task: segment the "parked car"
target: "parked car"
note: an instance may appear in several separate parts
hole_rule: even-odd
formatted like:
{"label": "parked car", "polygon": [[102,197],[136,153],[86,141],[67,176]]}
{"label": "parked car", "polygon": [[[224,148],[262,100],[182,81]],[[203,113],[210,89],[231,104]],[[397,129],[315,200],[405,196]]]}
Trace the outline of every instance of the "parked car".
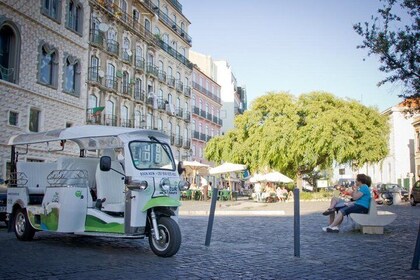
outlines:
{"label": "parked car", "polygon": [[7,188],[0,185],[0,222],[5,222],[7,226],[6,216],[7,212],[7,210],[6,212],[7,204]]}
{"label": "parked car", "polygon": [[417,181],[414,185],[411,191],[410,198],[410,203],[412,206],[416,206],[417,203],[420,203],[420,181]]}
{"label": "parked car", "polygon": [[389,183],[383,184],[381,183],[377,185],[377,189],[380,194],[389,193],[399,193],[401,197],[401,200],[406,201],[410,200],[409,199],[409,196],[408,191],[404,188],[397,184]]}

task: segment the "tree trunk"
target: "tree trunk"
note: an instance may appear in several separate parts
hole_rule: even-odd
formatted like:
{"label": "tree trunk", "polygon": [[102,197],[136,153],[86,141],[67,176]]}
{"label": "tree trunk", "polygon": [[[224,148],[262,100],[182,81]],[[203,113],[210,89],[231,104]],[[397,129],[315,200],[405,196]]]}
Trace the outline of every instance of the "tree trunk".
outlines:
{"label": "tree trunk", "polygon": [[299,188],[300,193],[302,190],[303,182],[302,173],[299,171],[298,170],[297,177],[297,181],[296,179],[297,187],[298,188]]}

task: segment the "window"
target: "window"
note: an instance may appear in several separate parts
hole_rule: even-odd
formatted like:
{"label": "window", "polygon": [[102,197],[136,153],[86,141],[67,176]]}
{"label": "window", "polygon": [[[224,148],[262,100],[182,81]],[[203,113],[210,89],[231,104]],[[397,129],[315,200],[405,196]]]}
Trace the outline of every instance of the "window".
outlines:
{"label": "window", "polygon": [[89,80],[99,82],[99,61],[98,57],[94,56],[91,56],[91,60],[89,72]]}
{"label": "window", "polygon": [[83,26],[83,9],[81,4],[80,3],[76,3],[76,1],[70,0],[68,2],[68,3],[66,11],[67,13],[67,22],[66,27],[71,30],[80,34],[81,35],[82,34]]}
{"label": "window", "polygon": [[88,104],[88,108],[94,108],[98,106],[98,99],[95,95],[91,94],[90,96],[89,94]]}
{"label": "window", "polygon": [[20,36],[18,30],[14,24],[5,20],[0,17],[0,79],[13,83],[17,83],[18,79],[19,68],[20,46]]}
{"label": "window", "polygon": [[114,88],[115,90],[116,84],[116,80],[115,75],[116,77],[115,67],[114,65],[109,63],[107,66],[106,87],[107,86],[109,88]]}
{"label": "window", "polygon": [[61,0],[42,0],[41,3],[42,1],[41,13],[46,16],[58,22],[60,22],[61,14]]}
{"label": "window", "polygon": [[19,122],[19,113],[18,113],[14,111],[9,111],[9,116],[8,120],[9,118],[8,124],[14,126],[18,126]]}
{"label": "window", "polygon": [[125,0],[121,0],[120,3],[120,8],[122,12],[122,16],[121,17],[123,21],[127,21],[127,2]]}
{"label": "window", "polygon": [[141,118],[142,114],[141,111],[137,110],[136,110],[134,115],[135,117],[135,128],[140,128],[141,126],[141,120],[142,122]]}
{"label": "window", "polygon": [[34,132],[39,132],[40,130],[40,117],[41,113],[38,109],[32,108],[30,109],[29,120],[29,131]]}
{"label": "window", "polygon": [[160,29],[157,27],[155,27],[154,32],[154,34],[160,36]]}
{"label": "window", "polygon": [[41,47],[38,81],[43,84],[51,86],[57,89],[58,71],[58,53],[56,49],[47,44],[43,44]]}
{"label": "window", "polygon": [[121,107],[121,126],[124,127],[130,127],[129,120],[129,118],[128,107],[124,105],[122,106]]}
{"label": "window", "polygon": [[145,19],[145,29],[150,32],[151,32],[151,24],[149,20],[147,19]]}
{"label": "window", "polygon": [[65,92],[78,96],[80,93],[80,65],[79,60],[71,56],[69,56],[65,59],[64,80],[64,86],[63,88]]}
{"label": "window", "polygon": [[169,38],[168,34],[165,33],[162,37],[163,42],[167,44],[168,44],[169,40]]}
{"label": "window", "polygon": [[122,92],[125,94],[127,94],[131,93],[129,91],[129,80],[130,82],[129,73],[126,71],[123,72],[122,83],[123,88]]}

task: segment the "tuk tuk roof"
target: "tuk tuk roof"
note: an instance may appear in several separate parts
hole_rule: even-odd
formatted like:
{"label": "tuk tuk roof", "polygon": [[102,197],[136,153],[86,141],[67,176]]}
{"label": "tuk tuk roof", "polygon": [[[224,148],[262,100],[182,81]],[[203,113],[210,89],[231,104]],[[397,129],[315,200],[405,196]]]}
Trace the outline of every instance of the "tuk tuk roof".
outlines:
{"label": "tuk tuk roof", "polygon": [[92,125],[83,125],[81,126],[76,126],[67,128],[34,133],[23,134],[12,136],[9,140],[8,145],[23,145],[59,141],[63,140],[72,141],[78,144],[81,149],[98,149],[107,144],[113,143],[112,146],[118,146],[117,142],[122,144],[121,140],[128,140],[133,139],[149,141],[149,136],[155,136],[159,141],[168,142],[170,138],[165,134],[159,131],[142,129],[119,127]]}

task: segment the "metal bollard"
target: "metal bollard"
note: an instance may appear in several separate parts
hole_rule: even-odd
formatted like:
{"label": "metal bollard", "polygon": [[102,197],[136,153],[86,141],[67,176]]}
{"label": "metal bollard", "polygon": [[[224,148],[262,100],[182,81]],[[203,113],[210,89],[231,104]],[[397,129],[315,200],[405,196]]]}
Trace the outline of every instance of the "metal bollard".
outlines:
{"label": "metal bollard", "polygon": [[205,246],[209,246],[211,237],[215,211],[218,195],[218,190],[217,188],[213,188],[212,191],[212,197],[210,210],[208,224],[207,231],[206,235]]}
{"label": "metal bollard", "polygon": [[411,270],[419,270],[420,252],[420,222],[419,225],[419,229],[416,244],[413,257],[411,268]]}
{"label": "metal bollard", "polygon": [[296,257],[300,257],[300,203],[299,188],[295,188],[293,192],[294,194],[294,256]]}

